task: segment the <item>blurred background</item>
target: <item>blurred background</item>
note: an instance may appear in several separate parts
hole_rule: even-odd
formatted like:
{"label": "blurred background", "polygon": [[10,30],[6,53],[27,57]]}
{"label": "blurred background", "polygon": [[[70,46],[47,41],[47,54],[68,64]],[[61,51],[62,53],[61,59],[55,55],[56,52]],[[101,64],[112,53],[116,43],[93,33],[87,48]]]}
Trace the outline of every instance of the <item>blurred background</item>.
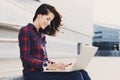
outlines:
{"label": "blurred background", "polygon": [[[79,1],[79,4],[76,0],[76,2],[67,0],[63,1],[60,0],[56,1],[46,0],[42,1],[30,0],[3,0],[5,1],[1,1],[0,6],[1,13],[0,14],[0,33],[1,31],[0,38],[0,54],[1,54],[0,58],[18,58],[19,56],[18,37],[18,33],[20,28],[23,26],[27,25],[27,24],[32,22],[32,19],[37,8],[40,4],[44,3],[48,3],[55,6],[62,16],[62,19],[63,27],[60,33],[58,33],[56,37],[51,37],[47,36],[47,51],[49,56],[56,56],[61,55],[61,57],[65,55],[77,55],[77,47],[78,43],[82,43],[87,45],[91,45],[92,43],[93,26],[92,25],[92,2],[88,0],[86,1]],[[66,3],[70,2],[69,3],[69,4]]]}
{"label": "blurred background", "polygon": [[37,8],[43,3],[47,3],[52,5],[56,7],[57,10],[61,13],[62,17],[62,22],[64,25],[62,26],[62,30],[54,37],[47,36],[47,51],[48,55],[50,58],[69,57],[73,57],[77,56],[78,52],[78,46],[83,45],[87,45],[94,46],[98,47],[98,51],[96,53],[94,58],[91,62],[86,69],[92,78],[92,80],[120,80],[119,74],[120,70],[119,68],[120,66],[119,58],[120,54],[120,25],[119,20],[120,22],[120,17],[119,12],[120,14],[119,5],[120,1],[118,0],[110,0],[112,1],[106,0],[56,0],[1,0],[0,3],[0,66],[0,79],[6,77],[18,75],[22,75],[22,65],[19,56],[18,35],[19,29],[23,26],[27,25],[28,23],[32,23],[32,19]]}

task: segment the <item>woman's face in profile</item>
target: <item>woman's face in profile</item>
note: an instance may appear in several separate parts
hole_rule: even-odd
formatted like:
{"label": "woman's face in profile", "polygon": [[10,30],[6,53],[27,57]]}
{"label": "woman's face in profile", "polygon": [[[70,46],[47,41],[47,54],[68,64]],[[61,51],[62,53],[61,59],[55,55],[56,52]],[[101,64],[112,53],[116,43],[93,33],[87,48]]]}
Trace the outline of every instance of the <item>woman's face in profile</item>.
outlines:
{"label": "woman's face in profile", "polygon": [[54,14],[51,12],[50,12],[46,15],[41,15],[40,13],[39,24],[41,29],[45,29],[47,26],[51,24],[51,22],[54,18]]}

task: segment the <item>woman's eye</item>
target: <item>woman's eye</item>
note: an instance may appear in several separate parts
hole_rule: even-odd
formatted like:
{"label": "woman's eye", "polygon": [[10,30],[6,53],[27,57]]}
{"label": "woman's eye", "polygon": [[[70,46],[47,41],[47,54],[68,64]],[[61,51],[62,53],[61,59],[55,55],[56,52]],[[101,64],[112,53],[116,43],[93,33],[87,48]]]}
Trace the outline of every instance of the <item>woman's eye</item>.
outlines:
{"label": "woman's eye", "polygon": [[48,22],[50,19],[51,18],[47,18]]}

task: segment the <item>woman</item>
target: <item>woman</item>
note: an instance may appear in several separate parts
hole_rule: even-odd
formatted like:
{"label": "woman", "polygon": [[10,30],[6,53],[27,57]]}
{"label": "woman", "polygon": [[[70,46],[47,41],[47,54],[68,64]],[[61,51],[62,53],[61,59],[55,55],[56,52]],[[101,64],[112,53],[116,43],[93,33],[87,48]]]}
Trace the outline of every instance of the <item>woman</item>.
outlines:
{"label": "woman", "polygon": [[43,64],[47,63],[46,64],[48,65],[49,69],[65,69],[65,68],[67,64],[60,63],[56,63],[48,60],[46,50],[45,44],[46,44],[45,38],[45,34],[52,36],[54,36],[59,30],[60,25],[61,27],[61,17],[60,15],[54,7],[48,4],[42,4],[36,11],[35,15],[33,19],[33,23],[29,23],[29,24],[21,28],[19,34],[18,38],[19,38],[20,56],[23,66],[23,75],[25,79],[26,80],[83,80],[84,77],[84,80],[90,80],[90,78],[87,73],[87,72],[83,70],[71,72],[66,73],[64,72],[57,72],[59,73],[53,72],[43,72]]}

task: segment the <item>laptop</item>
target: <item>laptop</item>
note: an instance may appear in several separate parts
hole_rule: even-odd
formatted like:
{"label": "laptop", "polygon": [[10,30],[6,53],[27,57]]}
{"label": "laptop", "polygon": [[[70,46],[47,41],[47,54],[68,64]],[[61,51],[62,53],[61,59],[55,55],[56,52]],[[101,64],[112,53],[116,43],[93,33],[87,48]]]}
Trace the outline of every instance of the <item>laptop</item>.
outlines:
{"label": "laptop", "polygon": [[68,58],[54,59],[55,62],[62,62],[69,65],[69,64],[71,65],[65,68],[67,69],[63,70],[58,69],[54,70],[46,69],[46,67],[43,67],[45,73],[46,72],[70,72],[78,70],[85,69],[90,62],[94,56],[98,48],[97,47],[89,46],[81,46],[79,55],[75,58]]}

